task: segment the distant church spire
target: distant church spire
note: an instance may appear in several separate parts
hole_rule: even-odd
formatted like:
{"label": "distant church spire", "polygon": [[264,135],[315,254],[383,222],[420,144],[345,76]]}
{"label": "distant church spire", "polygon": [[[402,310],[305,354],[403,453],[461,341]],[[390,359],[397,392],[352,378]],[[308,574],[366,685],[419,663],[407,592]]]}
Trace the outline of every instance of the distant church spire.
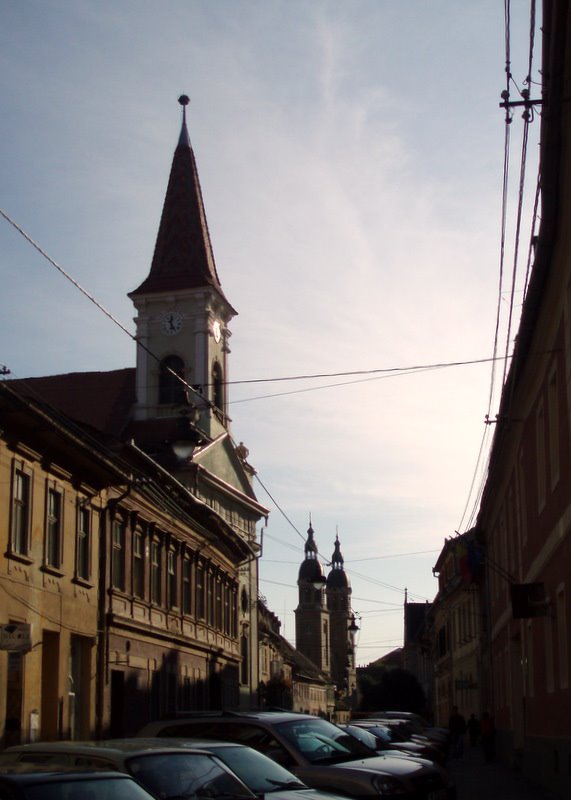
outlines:
{"label": "distant church spire", "polygon": [[186,107],[190,102],[187,95],[180,95],[179,102],[182,108],[182,122],[180,135],[174,155],[150,272],[146,279],[128,296],[132,297],[142,294],[149,294],[206,287],[213,287],[227,303],[216,268],[207,222],[195,158],[191,145],[186,123]]}
{"label": "distant church spire", "polygon": [[331,560],[332,568],[335,570],[343,569],[344,561],[343,557],[341,553],[340,544],[338,534],[336,534],[334,549]]}
{"label": "distant church spire", "polygon": [[311,520],[310,516],[309,526],[307,531],[307,535],[308,534],[304,549],[306,559],[316,559],[318,551],[316,543],[314,537],[314,531],[312,527]]}

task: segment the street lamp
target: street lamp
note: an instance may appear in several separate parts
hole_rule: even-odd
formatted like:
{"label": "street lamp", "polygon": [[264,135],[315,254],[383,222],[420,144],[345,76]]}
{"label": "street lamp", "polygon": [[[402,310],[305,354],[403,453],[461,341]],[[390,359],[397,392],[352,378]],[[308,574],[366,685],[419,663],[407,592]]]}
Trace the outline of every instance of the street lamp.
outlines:
{"label": "street lamp", "polygon": [[193,403],[187,403],[180,413],[180,415],[177,420],[175,437],[170,443],[173,451],[178,460],[182,462],[187,461],[191,458],[196,448],[203,442],[203,438],[196,426],[200,415],[199,409]]}

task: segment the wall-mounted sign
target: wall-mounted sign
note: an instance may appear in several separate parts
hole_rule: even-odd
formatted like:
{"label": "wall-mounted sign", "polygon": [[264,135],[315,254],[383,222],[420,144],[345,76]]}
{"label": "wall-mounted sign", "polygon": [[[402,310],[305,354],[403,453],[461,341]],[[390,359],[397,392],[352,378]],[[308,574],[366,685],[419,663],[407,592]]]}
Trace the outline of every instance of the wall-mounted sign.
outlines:
{"label": "wall-mounted sign", "polygon": [[532,582],[520,584],[511,584],[512,615],[514,619],[520,619],[547,616],[550,609],[549,601],[546,595],[545,584],[541,582]]}
{"label": "wall-mounted sign", "polygon": [[31,625],[28,623],[9,623],[5,624],[0,624],[0,650],[16,652],[26,652],[30,650],[32,646],[31,641]]}

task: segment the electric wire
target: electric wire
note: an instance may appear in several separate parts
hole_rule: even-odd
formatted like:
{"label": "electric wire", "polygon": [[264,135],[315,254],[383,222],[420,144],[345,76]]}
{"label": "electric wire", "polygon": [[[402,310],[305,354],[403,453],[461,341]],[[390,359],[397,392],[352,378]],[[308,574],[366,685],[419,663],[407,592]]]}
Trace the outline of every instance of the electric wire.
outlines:
{"label": "electric wire", "polygon": [[[512,119],[509,103],[510,89],[512,83],[524,100],[529,100],[529,89],[519,90],[511,72],[511,9],[510,0],[504,0],[505,65],[506,87],[502,94],[505,110],[504,160],[502,189],[498,303],[497,307],[493,349],[493,357],[488,404],[487,422],[490,416],[495,394],[496,368],[498,362],[503,360],[503,368],[502,387],[506,382],[508,364],[512,358],[510,351],[510,342],[513,319],[513,314],[523,207],[529,131],[529,127],[534,118],[532,104],[526,105],[523,116],[524,122],[520,163],[520,170],[514,244],[513,265],[505,350],[504,355],[498,358],[498,350],[503,290],[507,224],[508,194],[510,163],[510,134]],[[481,475],[479,488],[475,497],[471,513],[465,528],[469,529],[475,518],[483,493],[488,472],[491,453],[488,452],[485,468],[480,467],[489,435],[489,425],[486,425],[482,437],[470,488],[458,530],[463,530],[467,512],[474,490],[478,474]],[[530,273],[534,241],[534,234],[537,221],[541,182],[539,172],[536,185],[523,294],[525,299]],[[527,74],[524,83],[529,87],[534,83],[532,77],[535,34],[536,5],[535,0],[531,0],[530,13],[530,26]]]}
{"label": "electric wire", "polygon": [[530,240],[528,248],[528,255],[527,259],[523,293],[524,301],[527,294],[531,269],[531,265],[534,252],[535,233],[538,217],[538,209],[541,192],[541,174],[539,170],[536,183],[536,187],[532,217],[532,226]]}
{"label": "electric wire", "polygon": [[[488,415],[492,407],[497,362],[504,360],[503,382],[505,382],[506,371],[509,358],[509,343],[513,314],[513,306],[517,261],[517,252],[521,222],[521,206],[525,181],[525,156],[527,152],[527,137],[528,121],[526,121],[521,163],[516,246],[512,277],[512,286],[505,356],[497,356],[500,310],[499,300],[492,358],[463,362],[454,362],[394,369],[350,371],[351,372],[246,380],[227,382],[237,384],[301,380],[348,375],[361,375],[377,373],[383,373],[383,377],[389,377],[395,374],[410,374],[414,372],[475,363],[491,362],[493,366],[488,407]],[[58,264],[19,226],[0,208],[0,214],[44,257],[68,280],[124,332],[155,359],[159,361],[156,355],[139,342],[136,336],[132,334],[88,292]],[[507,188],[509,169],[509,126],[511,119],[507,119],[509,112],[506,108],[506,139],[504,145],[504,179],[502,205],[502,224],[500,270],[500,299],[502,294],[506,235],[507,203]],[[510,1],[505,0],[506,66],[506,75],[508,91],[511,82],[515,83],[511,74],[510,49]],[[257,475],[258,481],[275,506],[302,539],[302,535]],[[472,493],[488,430],[486,425],[480,446],[476,467],[470,488],[469,497]],[[291,394],[361,382],[360,380],[317,387],[306,388],[282,394]],[[528,77],[527,82],[531,84],[532,56],[534,27],[532,27]],[[534,213],[534,221],[536,216],[540,185],[538,180]],[[531,245],[524,285],[527,289],[531,252]],[[188,389],[193,389],[178,375],[170,370],[177,379],[182,381]],[[263,398],[255,397],[234,401],[239,403]],[[535,17],[535,2],[532,0],[532,21]],[[402,589],[386,584],[387,588],[402,591]],[[468,498],[462,517],[464,519],[469,502]],[[483,484],[478,496],[482,498]],[[375,380],[372,376],[361,380]],[[388,558],[395,557],[390,555],[377,558]],[[273,397],[281,395],[267,395],[263,397]]]}
{"label": "electric wire", "polygon": [[524,125],[520,161],[520,171],[515,235],[510,297],[505,346],[505,358],[503,368],[503,374],[502,385],[505,384],[510,353],[510,344],[513,320],[513,316],[514,300],[519,256],[519,249],[523,209],[527,153],[530,119],[530,112],[526,111],[524,115]]}

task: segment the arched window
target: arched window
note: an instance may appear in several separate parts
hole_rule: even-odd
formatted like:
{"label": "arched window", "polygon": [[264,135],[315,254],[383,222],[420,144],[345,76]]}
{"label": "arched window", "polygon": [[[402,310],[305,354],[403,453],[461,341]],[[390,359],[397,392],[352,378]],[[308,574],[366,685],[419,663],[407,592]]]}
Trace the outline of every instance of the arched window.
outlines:
{"label": "arched window", "polygon": [[224,408],[224,389],[222,369],[219,363],[215,362],[212,369],[213,397],[213,403],[218,409],[223,410]]}
{"label": "arched window", "polygon": [[159,404],[164,405],[184,404],[185,400],[185,385],[175,377],[177,375],[184,378],[184,362],[180,357],[171,355],[164,358],[160,363],[159,378]]}

